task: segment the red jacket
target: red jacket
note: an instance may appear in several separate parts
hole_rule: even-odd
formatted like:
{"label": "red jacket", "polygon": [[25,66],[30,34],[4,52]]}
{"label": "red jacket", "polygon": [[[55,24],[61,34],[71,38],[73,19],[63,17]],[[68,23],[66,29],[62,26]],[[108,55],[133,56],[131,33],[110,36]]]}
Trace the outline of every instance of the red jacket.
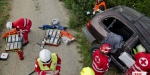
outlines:
{"label": "red jacket", "polygon": [[[58,58],[57,63],[56,70],[59,70],[60,73],[61,65],[61,60],[56,53],[57,57],[57,60]],[[37,61],[36,59],[35,68],[35,73],[36,71],[39,75],[41,71]],[[42,65],[50,67],[51,63],[50,61],[50,64],[44,64]],[[43,71],[41,75],[45,75],[47,74]]]}
{"label": "red jacket", "polygon": [[104,71],[107,71],[110,65],[109,62],[110,62],[110,58],[108,56],[104,55],[103,56],[100,52],[100,50],[96,50],[93,54],[93,60],[92,67],[95,73],[95,75],[102,75],[106,72]]}
{"label": "red jacket", "polygon": [[19,32],[20,28],[22,30],[28,31],[29,30],[27,26],[30,26],[31,24],[31,20],[30,20],[26,18],[20,18],[19,20],[15,21],[12,23],[12,27],[17,29]]}
{"label": "red jacket", "polygon": [[[134,71],[139,72],[143,72],[141,71],[145,72],[149,72],[150,70],[150,63],[149,65],[150,61],[150,54],[146,54],[145,52],[140,52],[142,53],[135,54],[134,57],[136,60],[134,64],[129,68],[125,74],[126,75],[130,75],[131,74],[132,75],[132,72],[136,72]],[[148,75],[150,75],[149,73]]]}

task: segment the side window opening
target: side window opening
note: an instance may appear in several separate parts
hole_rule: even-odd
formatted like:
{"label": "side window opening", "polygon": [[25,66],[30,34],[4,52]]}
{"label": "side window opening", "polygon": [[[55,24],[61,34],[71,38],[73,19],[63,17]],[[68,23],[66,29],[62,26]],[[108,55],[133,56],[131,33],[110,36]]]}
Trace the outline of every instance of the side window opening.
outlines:
{"label": "side window opening", "polygon": [[[146,49],[143,44],[142,44],[140,39],[138,39],[138,40],[134,42],[135,43],[131,46],[131,50],[132,49],[130,53],[132,54],[130,55],[134,56],[134,52],[135,53],[139,52],[137,50],[137,46],[142,45],[142,48],[143,46],[146,51],[146,53],[148,53]],[[134,50],[133,51],[133,49],[134,49]]]}
{"label": "side window opening", "polygon": [[119,20],[113,17],[108,17],[110,18],[106,18],[102,20],[102,23],[112,32],[122,36],[124,41],[126,41],[133,35],[133,31],[130,29],[124,24]]}

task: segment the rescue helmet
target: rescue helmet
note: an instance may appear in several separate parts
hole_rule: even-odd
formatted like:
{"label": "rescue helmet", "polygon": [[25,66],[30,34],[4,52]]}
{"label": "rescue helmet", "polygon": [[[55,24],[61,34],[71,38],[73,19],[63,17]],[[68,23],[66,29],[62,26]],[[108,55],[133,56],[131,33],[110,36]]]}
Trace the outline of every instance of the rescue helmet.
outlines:
{"label": "rescue helmet", "polygon": [[53,25],[59,24],[59,19],[53,19],[52,22]]}
{"label": "rescue helmet", "polygon": [[95,75],[94,71],[89,67],[85,67],[81,70],[80,75]]}
{"label": "rescue helmet", "polygon": [[48,49],[44,49],[40,51],[39,56],[40,59],[42,63],[47,64],[49,64],[51,60],[51,53]]}
{"label": "rescue helmet", "polygon": [[139,54],[139,52],[146,52],[146,50],[140,43],[136,48]]}
{"label": "rescue helmet", "polygon": [[6,27],[8,29],[12,29],[12,22],[7,22]]}
{"label": "rescue helmet", "polygon": [[111,45],[109,44],[102,44],[99,49],[100,49],[101,52],[105,54],[108,54],[111,50]]}

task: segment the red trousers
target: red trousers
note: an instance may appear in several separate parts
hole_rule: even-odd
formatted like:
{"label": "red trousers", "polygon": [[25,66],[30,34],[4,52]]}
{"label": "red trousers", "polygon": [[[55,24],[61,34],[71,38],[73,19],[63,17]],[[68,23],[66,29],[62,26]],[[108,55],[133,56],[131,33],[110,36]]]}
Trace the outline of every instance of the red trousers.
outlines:
{"label": "red trousers", "polygon": [[30,31],[30,27],[31,29],[32,24],[31,20],[28,21],[30,22],[26,25],[25,30],[28,30],[23,33],[23,37],[25,42],[28,42],[28,34]]}

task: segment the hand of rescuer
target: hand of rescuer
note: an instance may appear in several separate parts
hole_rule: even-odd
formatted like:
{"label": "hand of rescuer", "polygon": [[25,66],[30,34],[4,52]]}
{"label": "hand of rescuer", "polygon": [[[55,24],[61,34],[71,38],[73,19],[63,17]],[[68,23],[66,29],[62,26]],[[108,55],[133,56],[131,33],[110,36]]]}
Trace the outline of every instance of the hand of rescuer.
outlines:
{"label": "hand of rescuer", "polygon": [[45,71],[46,75],[54,75],[54,71]]}

